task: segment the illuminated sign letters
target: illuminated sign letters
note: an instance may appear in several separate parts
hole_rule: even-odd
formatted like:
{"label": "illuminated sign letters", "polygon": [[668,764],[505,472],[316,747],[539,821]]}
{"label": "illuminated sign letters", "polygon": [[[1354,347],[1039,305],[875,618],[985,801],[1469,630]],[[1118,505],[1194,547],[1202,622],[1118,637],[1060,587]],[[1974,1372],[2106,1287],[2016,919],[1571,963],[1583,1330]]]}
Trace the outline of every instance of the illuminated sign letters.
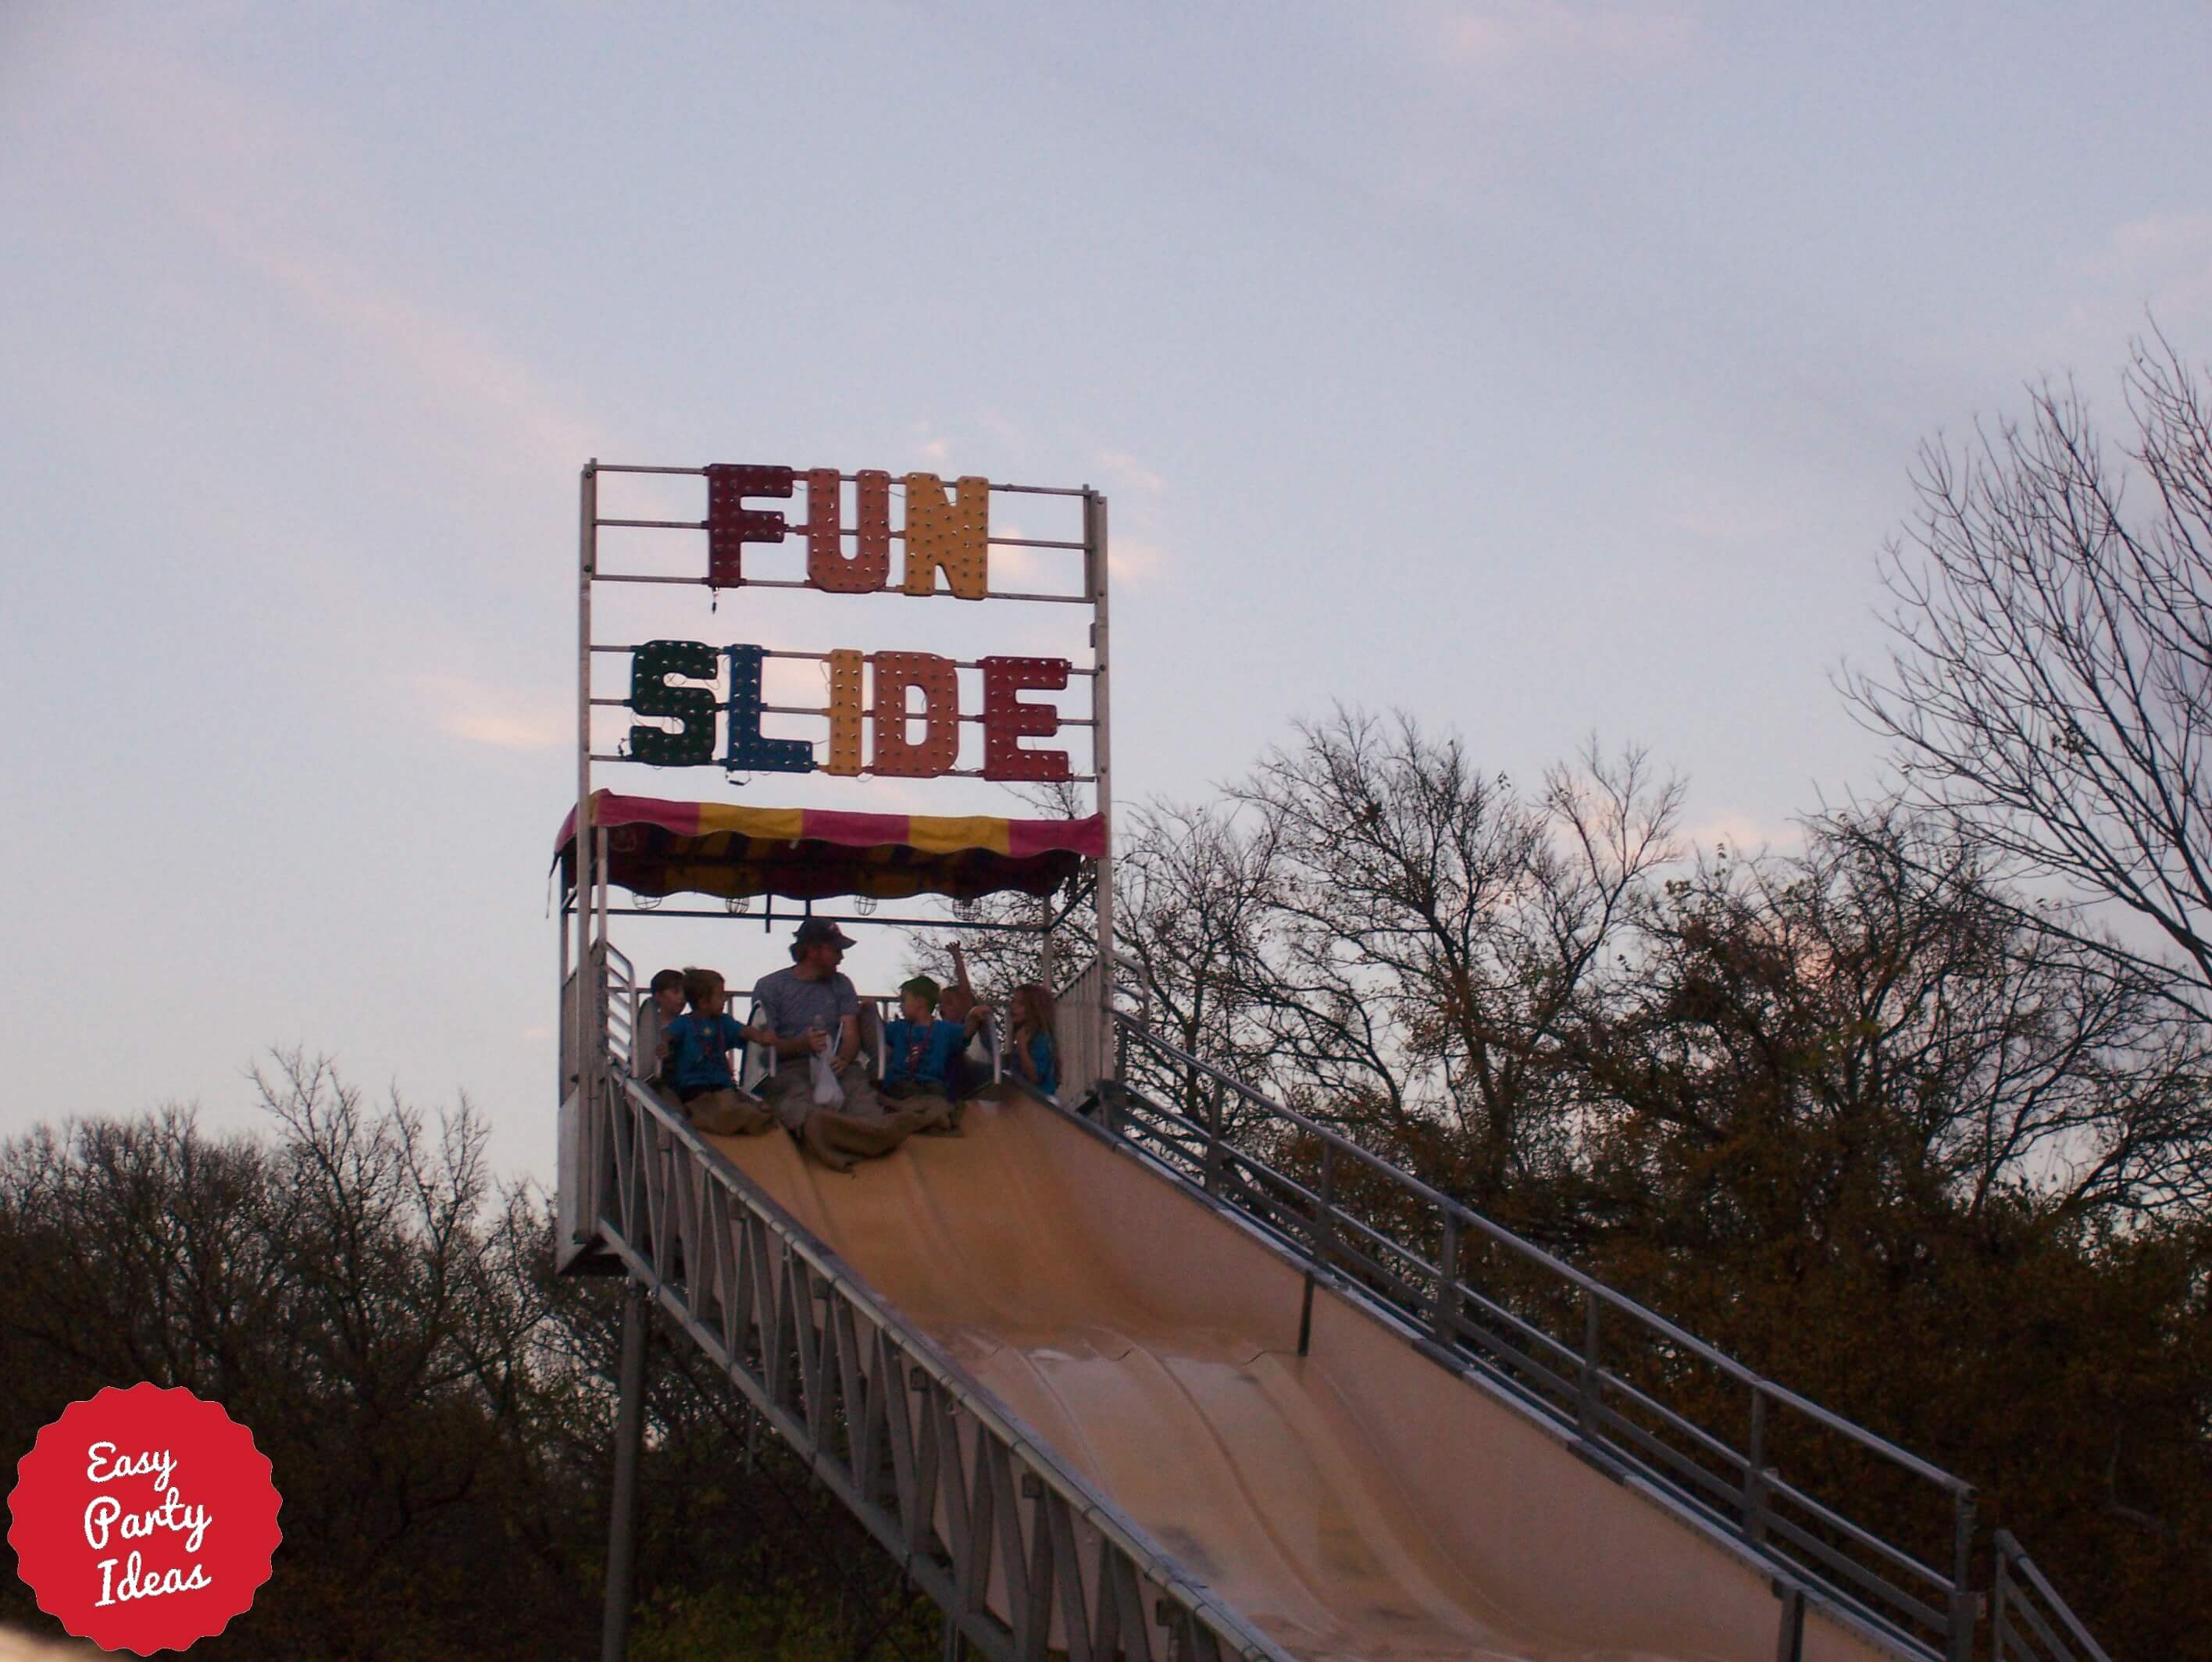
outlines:
{"label": "illuminated sign letters", "polygon": [[736,586],[743,582],[743,548],[746,543],[780,543],[787,533],[786,518],[781,513],[751,510],[745,506],[748,496],[788,498],[793,494],[794,472],[787,467],[717,464],[706,468],[708,494],[708,580],[714,587]]}
{"label": "illuminated sign letters", "polygon": [[1002,780],[1062,781],[1071,777],[1065,750],[1029,750],[1018,743],[1024,737],[1051,737],[1060,730],[1060,714],[1052,706],[1023,701],[1017,695],[1023,690],[1061,690],[1069,684],[1069,664],[1064,659],[988,657],[981,660],[984,682],[985,777]]}
{"label": "illuminated sign letters", "polygon": [[[805,739],[767,737],[763,734],[764,647],[742,643],[718,651],[703,642],[655,640],[634,649],[629,707],[638,716],[675,719],[677,728],[634,724],[629,732],[629,755],[635,761],[661,767],[714,765],[717,699],[711,686],[678,683],[713,682],[726,659],[728,691],[720,701],[726,728],[720,765],[734,773],[806,773],[818,767],[813,744]],[[938,654],[905,652],[861,652],[846,648],[828,653],[830,734],[826,772],[848,777],[860,774],[863,712],[869,731],[868,771],[880,777],[932,778],[957,767],[962,714],[957,665]],[[1065,658],[982,658],[983,778],[1000,781],[1061,780],[1072,776],[1066,751],[1025,749],[1020,741],[1058,733],[1061,719],[1054,707],[1020,699],[1022,691],[1064,689],[1071,668]]]}
{"label": "illuminated sign letters", "polygon": [[658,640],[641,645],[634,653],[630,708],[640,716],[677,718],[681,725],[672,731],[655,726],[633,725],[629,733],[630,753],[636,760],[657,766],[688,766],[712,762],[714,732],[714,696],[706,687],[668,685],[668,676],[679,676],[690,680],[712,680],[716,673],[716,653],[702,642]]}
{"label": "illuminated sign letters", "polygon": [[[726,464],[708,466],[708,584],[718,588],[743,585],[744,545],[781,543],[793,529],[783,513],[752,506],[752,499],[790,499],[802,479],[806,489],[806,583],[830,593],[882,591],[890,586],[890,474],[867,470],[856,475],[857,521],[852,553],[846,553],[838,470]],[[939,475],[918,472],[903,475],[906,513],[902,532],[905,551],[900,588],[908,595],[926,596],[947,591],[959,598],[981,601],[988,597],[990,492],[987,479],[971,476],[957,478],[950,494]],[[938,589],[939,571],[944,573],[946,591]]]}
{"label": "illuminated sign letters", "polygon": [[[840,649],[819,655],[828,670],[827,707],[769,709],[764,695],[764,660],[780,654],[761,646],[658,640],[633,647],[629,759],[656,767],[720,766],[733,773],[826,772],[840,777],[935,778],[957,772],[963,722],[982,727],[981,777],[1009,783],[1071,779],[1068,753],[1025,745],[1060,732],[1063,719],[1054,705],[1023,698],[1024,692],[1059,692],[1069,687],[1072,665],[1062,658],[984,657],[974,664],[981,682],[981,713],[963,713],[958,664],[927,652]],[[890,593],[989,599],[991,488],[985,478],[865,470],[847,477],[836,469],[719,463],[707,467],[707,585],[719,590],[770,580],[746,573],[748,546],[775,546],[797,531],[805,542],[805,586],[832,594]],[[763,732],[769,714],[827,717],[828,744]],[[902,524],[893,530],[894,486],[903,494]],[[803,500],[804,519],[781,506]],[[848,484],[855,519],[844,522]],[[895,573],[893,543],[904,550]]]}

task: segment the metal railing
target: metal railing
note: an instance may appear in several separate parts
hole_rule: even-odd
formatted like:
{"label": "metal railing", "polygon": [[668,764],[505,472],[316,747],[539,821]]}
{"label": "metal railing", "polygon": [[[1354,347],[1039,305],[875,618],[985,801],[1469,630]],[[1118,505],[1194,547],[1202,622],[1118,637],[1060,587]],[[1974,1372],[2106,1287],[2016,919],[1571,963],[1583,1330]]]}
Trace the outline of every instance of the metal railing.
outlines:
{"label": "metal railing", "polygon": [[1064,1102],[1078,1102],[1092,1094],[1099,1082],[1113,1077],[1114,1042],[1109,1037],[1107,1010],[1116,994],[1135,998],[1142,1012],[1150,1007],[1143,994],[1141,966],[1125,955],[1115,954],[1115,967],[1129,973],[1126,982],[1110,978],[1103,960],[1096,959],[1068,980],[1058,995],[1059,1020],[1056,1038],[1060,1048],[1060,1094]]}
{"label": "metal railing", "polygon": [[[1970,1662],[1983,1601],[1970,1580],[1977,1514],[1973,1486],[1741,1364],[1661,1316],[1317,1123],[1154,1035],[1141,1020],[1115,1010],[1115,1081],[1100,1091],[1100,1121],[1185,1181],[1255,1222],[1310,1265],[1310,1275],[1366,1294],[1459,1366],[1470,1367],[1564,1429],[1595,1465],[1641,1476],[1812,1588],[1815,1598],[1851,1613],[1921,1656]],[[1918,1520],[1910,1539],[1888,1540],[1844,1513],[1843,1495]],[[2077,1645],[2087,1636],[2022,1556],[2014,1571],[1999,1564],[2050,1601]]]}
{"label": "metal railing", "polygon": [[2063,1601],[2009,1532],[2000,1528],[1994,1535],[1995,1568],[1991,1623],[1991,1653],[1994,1662],[2110,1662],[2110,1659]]}
{"label": "metal railing", "polygon": [[639,997],[632,962],[609,942],[601,941],[597,949],[602,967],[601,987],[604,1022],[610,1056],[623,1073],[632,1071]]}
{"label": "metal railing", "polygon": [[614,1065],[610,1053],[588,1093],[586,1185],[598,1240],[737,1388],[991,1662],[1035,1662],[1063,1650],[1072,1662],[1287,1662],[1291,1659],[1211,1593],[1014,1418],[983,1394],[933,1340],[876,1300],[848,1265],[804,1231],[667,1106]]}
{"label": "metal railing", "polygon": [[1095,957],[1090,965],[1066,982],[1058,995],[1059,1016],[1057,1037],[1060,1052],[1060,1080],[1064,1102],[1079,1102],[1094,1091],[1099,1082],[1109,1077],[1103,1010],[1108,999],[1108,970],[1105,959]]}

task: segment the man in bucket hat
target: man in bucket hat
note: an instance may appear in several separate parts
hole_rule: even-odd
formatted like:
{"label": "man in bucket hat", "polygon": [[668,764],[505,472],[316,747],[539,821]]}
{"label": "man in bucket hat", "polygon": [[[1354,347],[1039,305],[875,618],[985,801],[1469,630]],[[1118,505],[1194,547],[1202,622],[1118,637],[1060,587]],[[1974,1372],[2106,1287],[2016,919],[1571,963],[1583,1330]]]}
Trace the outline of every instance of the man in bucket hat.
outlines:
{"label": "man in bucket hat", "polygon": [[[760,1014],[751,1035],[769,1046],[776,1058],[776,1071],[763,1082],[762,1095],[811,1154],[836,1170],[850,1171],[854,1159],[887,1154],[922,1123],[922,1116],[910,1112],[887,1113],[859,1056],[858,998],[852,981],[838,969],[842,954],[854,943],[829,920],[808,918],[798,926],[791,947],[793,967],[761,978],[753,992]],[[812,1060],[817,1054],[825,1057],[842,1092],[842,1104],[819,1104],[814,1100]]]}

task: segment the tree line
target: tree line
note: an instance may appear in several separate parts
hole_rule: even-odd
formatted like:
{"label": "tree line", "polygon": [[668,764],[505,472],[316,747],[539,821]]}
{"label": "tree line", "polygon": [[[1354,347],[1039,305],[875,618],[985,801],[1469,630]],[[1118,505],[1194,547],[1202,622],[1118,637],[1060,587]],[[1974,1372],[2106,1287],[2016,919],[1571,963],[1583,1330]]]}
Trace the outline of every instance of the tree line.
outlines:
{"label": "tree line", "polygon": [[[467,1104],[434,1119],[398,1102],[371,1103],[319,1058],[289,1053],[255,1075],[268,1134],[215,1136],[184,1108],[40,1129],[0,1149],[0,1457],[10,1471],[46,1422],[104,1386],[149,1380],[221,1402],[272,1460],[284,1541],[252,1610],[199,1647],[216,1658],[486,1659],[598,1655],[620,1327],[618,1283],[552,1274],[553,1223],[542,1196],[495,1182],[484,1161],[485,1124]],[[640,1662],[699,1662],[742,1654],[799,1659],[923,1658],[937,1645],[936,1613],[773,1436],[754,1436],[734,1396],[690,1348],[654,1333],[639,1495],[638,1584],[644,1595],[630,1649]],[[13,1574],[0,1582],[0,1622],[55,1631]]]}

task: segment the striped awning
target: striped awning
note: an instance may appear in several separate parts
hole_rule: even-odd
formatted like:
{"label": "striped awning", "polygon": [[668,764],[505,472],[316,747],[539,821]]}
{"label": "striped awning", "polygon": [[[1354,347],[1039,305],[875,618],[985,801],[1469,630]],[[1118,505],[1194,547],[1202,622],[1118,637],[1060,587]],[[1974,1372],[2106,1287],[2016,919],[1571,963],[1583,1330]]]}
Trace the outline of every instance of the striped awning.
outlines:
{"label": "striped awning", "polygon": [[[896,816],[673,801],[600,792],[591,798],[592,822],[608,830],[609,880],[636,895],[654,896],[689,892],[730,899],[762,895],[807,901],[848,895],[893,900],[933,894],[964,901],[1007,890],[1044,895],[1065,883],[1083,859],[1104,853],[1103,822],[1096,816],[1077,820],[1019,820],[986,816]],[[574,888],[574,810],[562,823],[556,852],[566,889]]]}

